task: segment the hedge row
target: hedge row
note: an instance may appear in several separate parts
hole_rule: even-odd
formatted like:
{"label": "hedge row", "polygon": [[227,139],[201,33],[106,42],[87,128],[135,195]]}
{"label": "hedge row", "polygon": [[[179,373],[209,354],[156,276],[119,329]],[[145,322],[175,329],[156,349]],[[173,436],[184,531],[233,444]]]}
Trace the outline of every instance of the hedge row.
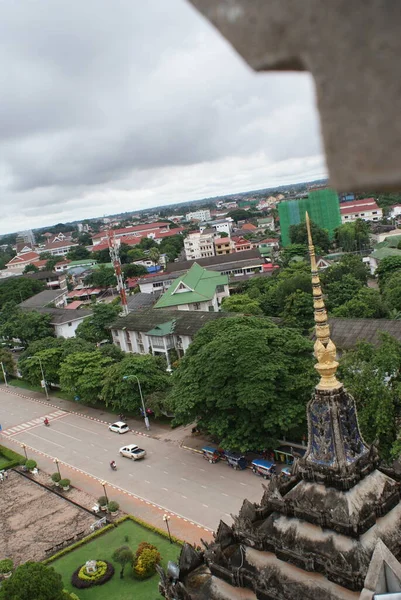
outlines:
{"label": "hedge row", "polygon": [[[153,526],[146,522],[132,515],[126,515],[114,521],[115,525],[121,523],[127,520],[130,520],[146,529],[163,537],[169,540],[169,536],[167,532],[163,530]],[[171,536],[171,540],[175,543],[182,546],[186,543],[182,540],[174,536]]]}
{"label": "hedge row", "polygon": [[0,454],[4,456],[5,458],[9,460],[9,464],[4,468],[8,469],[19,465],[24,465],[26,461],[25,457],[4,446],[0,446]]}
{"label": "hedge row", "polygon": [[[114,521],[114,524],[110,524],[90,534],[81,540],[67,547],[50,557],[42,561],[43,564],[48,564],[81,546],[112,529],[117,525],[127,520],[130,520],[146,529],[163,537],[164,538],[169,539],[168,532],[153,526],[142,520],[132,515],[126,515]],[[177,537],[171,536],[172,541],[177,544],[183,546],[185,542]]]}
{"label": "hedge row", "polygon": [[97,537],[102,535],[108,531],[114,528],[114,524],[109,524],[98,530],[90,534],[84,538],[65,548],[58,552],[52,556],[42,561],[42,564],[48,564],[81,546],[89,542],[93,539]]}

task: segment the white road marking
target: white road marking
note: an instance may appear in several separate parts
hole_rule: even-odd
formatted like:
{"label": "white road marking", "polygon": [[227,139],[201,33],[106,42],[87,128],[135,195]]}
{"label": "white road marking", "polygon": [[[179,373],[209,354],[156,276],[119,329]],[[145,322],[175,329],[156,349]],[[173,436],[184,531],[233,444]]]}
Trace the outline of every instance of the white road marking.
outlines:
{"label": "white road marking", "polygon": [[85,428],[75,425],[69,423],[68,426],[71,427],[77,428],[83,431],[85,431],[94,435],[99,435],[99,434]]}
{"label": "white road marking", "polygon": [[145,481],[144,479],[145,483],[150,484],[150,481],[146,480]]}
{"label": "white road marking", "polygon": [[168,472],[166,471],[162,471],[165,473],[163,474],[168,474]]}
{"label": "white road marking", "polygon": [[208,508],[208,505],[204,504],[202,504],[203,507]]}
{"label": "white road marking", "polygon": [[151,465],[146,465],[147,468],[151,468]]}
{"label": "white road marking", "polygon": [[225,479],[225,477],[221,475],[220,474],[220,478]]}
{"label": "white road marking", "polygon": [[184,495],[181,495],[182,498],[186,499],[188,498]]}
{"label": "white road marking", "polygon": [[162,490],[167,491],[169,490],[166,488],[161,488]]}
{"label": "white road marking", "polygon": [[243,486],[244,486],[248,485],[242,482],[239,483]]}
{"label": "white road marking", "polygon": [[200,486],[204,489],[207,489],[207,486],[203,485]]}
{"label": "white road marking", "polygon": [[201,468],[199,468],[200,471],[205,472],[205,469]]}
{"label": "white road marking", "polygon": [[228,494],[222,493],[223,496],[228,497]]}
{"label": "white road marking", "polygon": [[80,442],[84,441],[80,439],[72,436],[68,434],[63,433],[59,431],[57,431],[58,436],[59,435],[63,435],[64,436]]}
{"label": "white road marking", "polygon": [[50,443],[61,448],[65,448],[65,446],[58,444],[40,436],[35,434],[28,430],[29,431],[25,431],[26,434],[33,436],[45,442]]}
{"label": "white road marking", "polygon": [[182,477],[181,476],[181,480],[186,481],[187,481],[187,479]]}

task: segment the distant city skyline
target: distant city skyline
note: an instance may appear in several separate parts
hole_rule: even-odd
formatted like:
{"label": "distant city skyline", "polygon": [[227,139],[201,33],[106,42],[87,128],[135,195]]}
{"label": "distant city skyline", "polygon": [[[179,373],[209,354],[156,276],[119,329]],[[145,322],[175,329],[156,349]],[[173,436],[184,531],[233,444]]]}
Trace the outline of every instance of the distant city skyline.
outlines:
{"label": "distant city skyline", "polygon": [[136,210],[326,177],[312,78],[307,74],[257,74],[251,71],[213,28],[183,0],[170,0],[167,4],[156,0],[134,4],[127,0],[112,5],[102,0],[61,4],[44,0],[40,3],[0,3],[0,57],[4,56],[0,149],[0,192],[2,211],[0,234],[119,212]]}

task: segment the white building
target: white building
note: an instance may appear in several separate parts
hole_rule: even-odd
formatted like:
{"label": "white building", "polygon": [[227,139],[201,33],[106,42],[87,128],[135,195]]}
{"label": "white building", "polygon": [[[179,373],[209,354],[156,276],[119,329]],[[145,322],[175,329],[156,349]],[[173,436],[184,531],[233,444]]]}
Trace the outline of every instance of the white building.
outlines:
{"label": "white building", "polygon": [[202,233],[206,228],[213,228],[218,234],[225,233],[230,236],[231,235],[233,220],[231,217],[228,217],[224,219],[215,220],[208,223],[202,223],[199,228]]}
{"label": "white building", "polygon": [[172,358],[173,351],[180,357],[184,355],[197,331],[209,322],[219,318],[236,316],[232,313],[165,310],[156,310],[152,308],[131,313],[127,316],[118,318],[111,326],[113,343],[125,352],[143,354],[164,355],[168,365]]}
{"label": "white building", "polygon": [[185,216],[186,221],[196,220],[199,221],[207,221],[211,219],[211,214],[209,209],[199,209],[199,210],[187,213]]}
{"label": "white building", "polygon": [[381,220],[383,216],[382,209],[377,204],[373,197],[364,199],[340,203],[341,223],[353,222],[357,219],[361,219],[365,221],[371,221],[375,222]]}
{"label": "white building", "polygon": [[184,249],[186,257],[186,260],[194,260],[207,257],[213,256],[215,255],[214,240],[214,235],[198,232],[191,232],[184,240]]}

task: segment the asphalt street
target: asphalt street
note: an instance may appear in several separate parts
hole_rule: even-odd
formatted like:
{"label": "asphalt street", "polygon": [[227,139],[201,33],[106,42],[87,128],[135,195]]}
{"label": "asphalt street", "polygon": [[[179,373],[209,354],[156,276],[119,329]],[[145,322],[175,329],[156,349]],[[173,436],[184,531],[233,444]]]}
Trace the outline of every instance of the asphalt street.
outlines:
{"label": "asphalt street", "polygon": [[[0,422],[2,429],[0,443],[18,451],[11,439],[16,440],[96,477],[107,481],[199,524],[215,530],[221,518],[231,524],[230,513],[237,514],[245,497],[254,502],[260,501],[263,492],[261,479],[249,471],[235,471],[222,462],[213,465],[204,460],[200,455],[181,448],[175,443],[128,433],[121,435],[109,431],[107,425],[26,399],[0,391]],[[140,461],[133,461],[119,456],[119,448],[128,443],[134,443],[146,450],[147,457]],[[118,469],[114,473],[108,465],[112,459],[116,460]],[[51,425],[47,428],[42,422],[47,415]],[[40,457],[37,464],[40,468]]]}

